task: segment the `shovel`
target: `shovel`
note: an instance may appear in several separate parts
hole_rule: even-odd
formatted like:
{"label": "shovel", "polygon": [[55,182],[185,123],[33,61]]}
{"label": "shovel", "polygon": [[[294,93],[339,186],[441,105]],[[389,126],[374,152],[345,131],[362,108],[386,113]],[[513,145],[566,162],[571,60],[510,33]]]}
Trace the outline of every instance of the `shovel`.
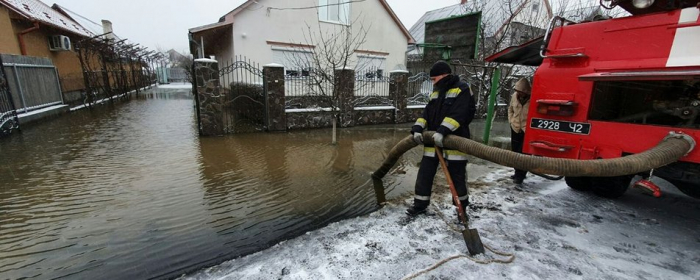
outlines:
{"label": "shovel", "polygon": [[483,243],[482,243],[479,235],[477,229],[469,229],[468,223],[468,219],[459,199],[455,187],[448,170],[447,165],[443,157],[442,152],[440,148],[436,146],[436,152],[450,188],[450,189],[454,203],[457,207],[459,217],[463,224],[465,228],[462,232],[469,254],[472,255],[483,254],[485,251]]}

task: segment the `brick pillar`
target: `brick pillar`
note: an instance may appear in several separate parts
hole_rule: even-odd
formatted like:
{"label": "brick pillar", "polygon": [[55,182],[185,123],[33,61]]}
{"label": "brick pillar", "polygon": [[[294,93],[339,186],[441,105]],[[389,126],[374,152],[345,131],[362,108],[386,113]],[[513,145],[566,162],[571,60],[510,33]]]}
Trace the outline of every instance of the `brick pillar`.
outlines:
{"label": "brick pillar", "polygon": [[268,64],[263,67],[264,81],[266,91],[267,109],[267,125],[269,131],[286,131],[287,125],[285,107],[285,87],[284,66],[279,64]]}
{"label": "brick pillar", "polygon": [[218,61],[210,59],[195,59],[195,75],[197,86],[197,95],[199,107],[200,134],[203,136],[220,136],[224,134],[223,117],[223,108],[224,96],[220,95],[220,89]]}
{"label": "brick pillar", "polygon": [[354,99],[355,71],[352,69],[337,69],[334,73],[336,81],[334,91],[338,98],[339,116],[340,127],[350,127],[354,126],[354,121],[353,114],[354,108],[353,103]]}
{"label": "brick pillar", "polygon": [[395,108],[396,108],[395,115],[395,123],[404,123],[409,121],[408,118],[409,116],[407,108],[408,98],[408,78],[409,72],[405,70],[395,70],[390,72],[390,97],[393,99]]}

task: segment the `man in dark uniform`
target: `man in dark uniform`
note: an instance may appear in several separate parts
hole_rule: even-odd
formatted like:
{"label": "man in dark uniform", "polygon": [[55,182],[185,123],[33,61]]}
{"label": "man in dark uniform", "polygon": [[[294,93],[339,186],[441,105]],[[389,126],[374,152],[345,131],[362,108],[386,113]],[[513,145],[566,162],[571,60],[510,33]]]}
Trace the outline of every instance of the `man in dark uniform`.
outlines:
{"label": "man in dark uniform", "polygon": [[[423,144],[422,131],[437,131],[432,138],[438,147],[443,147],[443,138],[451,134],[467,138],[470,137],[469,125],[473,118],[476,110],[474,99],[466,82],[460,81],[459,77],[452,74],[450,66],[445,61],[438,61],[431,67],[430,74],[434,89],[423,112],[422,117],[418,119],[412,128],[411,132],[416,143]],[[415,184],[415,195],[413,205],[406,210],[407,214],[413,216],[426,212],[429,203],[434,179],[439,163],[435,147],[426,145]],[[466,182],[466,169],[467,161],[466,154],[457,150],[447,149],[441,149],[448,165],[448,169],[462,205],[465,209],[469,203]]]}

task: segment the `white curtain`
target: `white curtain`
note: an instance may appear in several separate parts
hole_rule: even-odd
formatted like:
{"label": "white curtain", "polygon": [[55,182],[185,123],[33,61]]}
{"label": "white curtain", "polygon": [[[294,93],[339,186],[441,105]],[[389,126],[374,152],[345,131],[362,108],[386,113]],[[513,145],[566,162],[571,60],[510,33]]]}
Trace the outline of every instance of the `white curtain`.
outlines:
{"label": "white curtain", "polygon": [[358,55],[358,62],[356,67],[356,71],[382,70],[384,70],[386,63],[386,58],[382,57],[370,56]]}
{"label": "white curtain", "polygon": [[273,63],[284,65],[286,70],[298,70],[309,67],[313,64],[312,61],[312,51],[296,50],[289,50],[273,49]]}

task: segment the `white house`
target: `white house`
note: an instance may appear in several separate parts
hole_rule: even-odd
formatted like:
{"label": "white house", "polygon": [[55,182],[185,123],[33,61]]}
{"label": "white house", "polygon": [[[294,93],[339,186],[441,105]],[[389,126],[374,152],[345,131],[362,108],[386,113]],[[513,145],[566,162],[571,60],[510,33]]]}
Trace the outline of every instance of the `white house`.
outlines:
{"label": "white house", "polygon": [[364,43],[354,50],[348,62],[349,67],[354,68],[358,65],[369,64],[373,67],[387,71],[404,68],[406,57],[407,43],[412,43],[413,39],[385,0],[352,1],[348,0],[249,0],[223,16],[216,23],[189,29],[191,53],[201,57],[213,57],[220,62],[230,61],[237,56],[243,56],[250,60],[260,64],[277,63],[290,68],[294,67],[290,57],[306,56],[318,51],[319,35],[327,36],[349,27],[354,37],[366,34]]}

